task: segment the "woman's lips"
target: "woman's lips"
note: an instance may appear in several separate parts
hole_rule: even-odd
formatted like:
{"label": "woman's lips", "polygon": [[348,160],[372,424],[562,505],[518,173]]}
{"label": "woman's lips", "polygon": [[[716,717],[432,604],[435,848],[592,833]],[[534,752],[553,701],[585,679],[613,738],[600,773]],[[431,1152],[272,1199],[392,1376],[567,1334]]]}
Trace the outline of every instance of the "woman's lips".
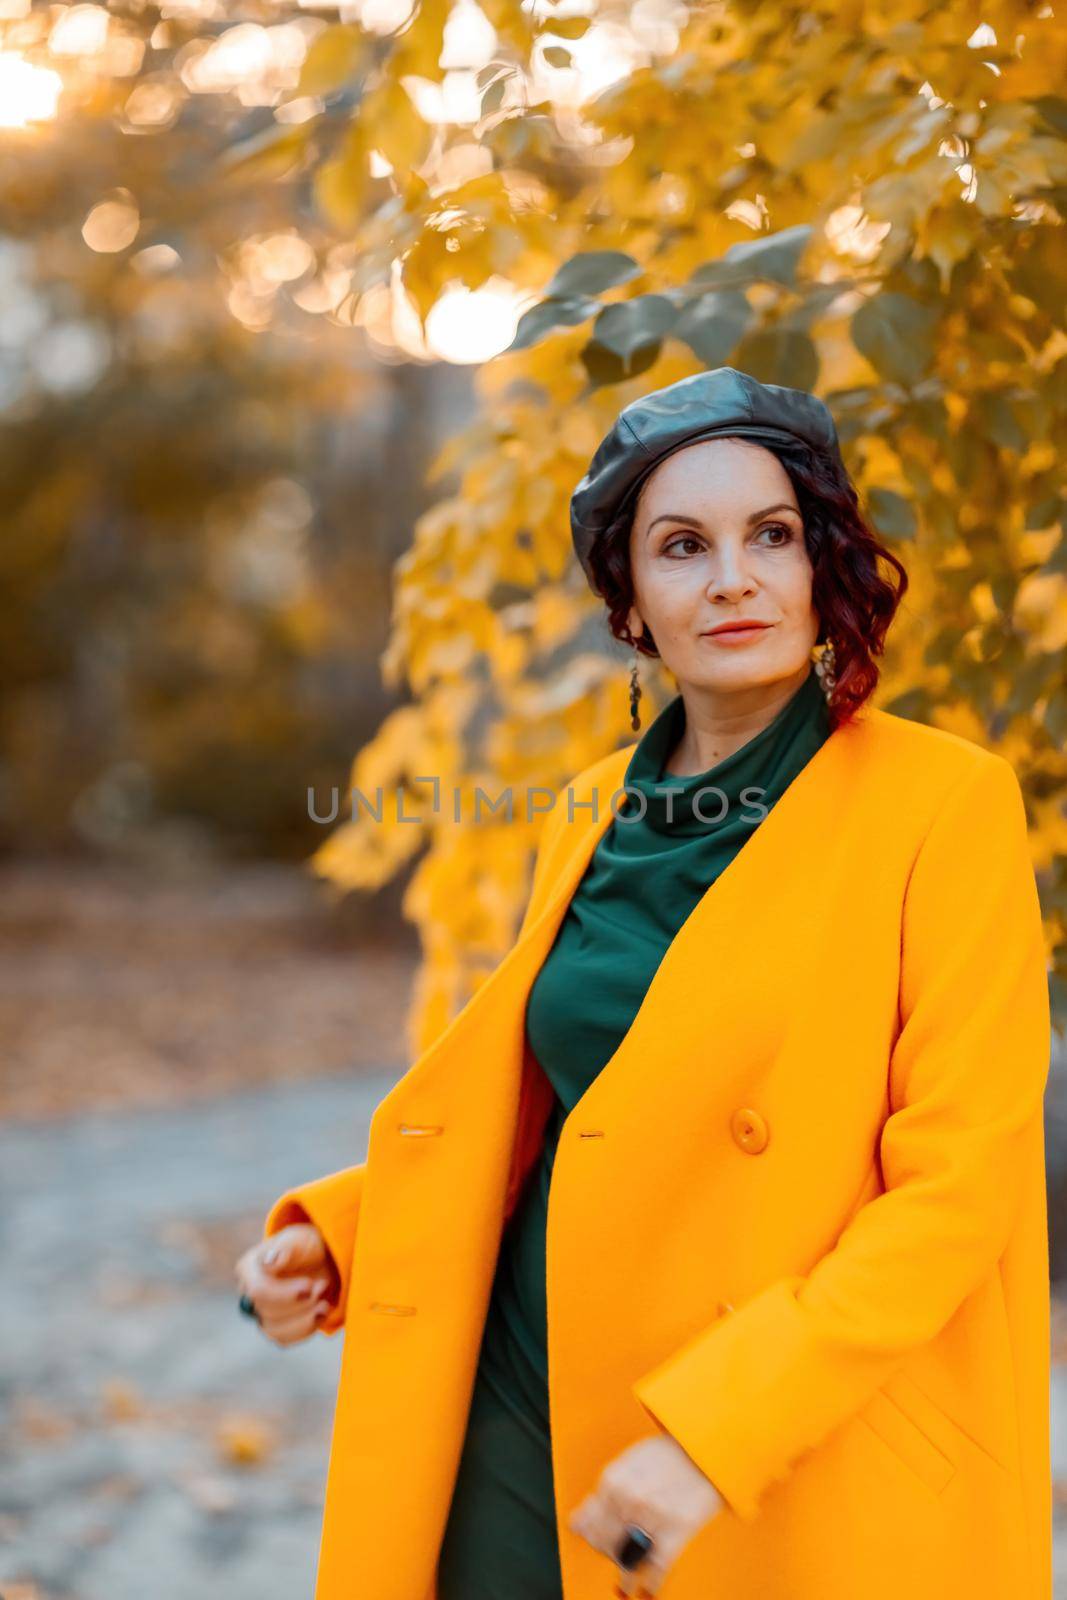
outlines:
{"label": "woman's lips", "polygon": [[701,635],[714,642],[731,644],[744,642],[767,631],[767,625],[759,624],[746,624],[723,628],[716,632],[709,632]]}

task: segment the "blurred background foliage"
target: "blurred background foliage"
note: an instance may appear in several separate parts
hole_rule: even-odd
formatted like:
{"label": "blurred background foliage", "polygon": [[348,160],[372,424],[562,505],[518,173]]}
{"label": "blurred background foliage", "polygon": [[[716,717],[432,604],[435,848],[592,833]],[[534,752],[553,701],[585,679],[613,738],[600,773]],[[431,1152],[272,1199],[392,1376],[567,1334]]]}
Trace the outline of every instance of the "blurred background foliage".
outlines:
{"label": "blurred background foliage", "polygon": [[[873,520],[908,565],[912,585],[889,641],[877,704],[978,740],[1011,759],[1026,792],[1059,1022],[1067,1012],[1065,419],[1066,30],[1049,4],[758,3],[370,0],[338,5],[46,5],[0,0],[0,156],[5,544],[2,593],[4,826],[8,840],[81,838],[107,848],[138,819],[200,828],[231,849],[301,852],[338,889],[378,889],[408,874],[402,904],[424,951],[409,1027],[412,1053],[437,1035],[514,940],[539,820],[525,804],[630,735],[626,660],[570,551],[568,497],[621,405],[701,367],[731,363],[766,381],[816,388],[835,410],[845,456]],[[386,797],[382,823],[360,813],[323,836],[304,799],[337,784]],[[643,660],[649,717],[675,686]],[[475,818],[476,787],[514,807]]]}
{"label": "blurred background foliage", "polygon": [[[234,90],[256,88],[247,62],[228,89],[187,88],[189,44],[205,44],[197,17],[166,23],[157,9],[124,15],[78,4],[29,10],[0,24],[0,461],[4,486],[0,650],[4,683],[0,839],[7,851],[74,849],[138,859],[305,858],[323,834],[308,815],[307,786],[342,781],[350,754],[397,698],[383,686],[376,660],[388,637],[389,569],[429,497],[420,470],[448,412],[461,417],[471,409],[469,369],[432,360],[324,313],[316,250],[325,236],[294,193],[270,182],[234,184],[225,157],[253,114]],[[51,116],[46,92],[53,77],[63,94]]]}

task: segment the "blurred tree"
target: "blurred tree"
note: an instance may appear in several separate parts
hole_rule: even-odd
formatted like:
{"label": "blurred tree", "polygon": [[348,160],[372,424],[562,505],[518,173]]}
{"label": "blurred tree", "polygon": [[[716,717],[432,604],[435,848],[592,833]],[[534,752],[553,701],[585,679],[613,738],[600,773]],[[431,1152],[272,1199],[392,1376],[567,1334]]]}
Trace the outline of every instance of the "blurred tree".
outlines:
{"label": "blurred tree", "polygon": [[[342,782],[354,742],[368,736],[396,695],[382,684],[376,661],[387,640],[389,567],[429,497],[420,470],[439,436],[444,408],[463,416],[469,374],[371,348],[326,292],[317,253],[333,241],[286,184],[233,182],[223,159],[255,114],[227,87],[196,90],[189,50],[226,40],[222,23],[205,39],[197,18],[166,24],[157,8],[121,17],[91,5],[48,8],[0,23],[0,460],[4,528],[0,551],[0,847],[158,849],[171,834],[179,846],[304,858],[324,833],[308,814],[307,792]],[[59,69],[66,84],[54,118],[36,119],[32,82],[12,75],[13,62],[44,78]],[[406,471],[383,471],[402,451]]]}

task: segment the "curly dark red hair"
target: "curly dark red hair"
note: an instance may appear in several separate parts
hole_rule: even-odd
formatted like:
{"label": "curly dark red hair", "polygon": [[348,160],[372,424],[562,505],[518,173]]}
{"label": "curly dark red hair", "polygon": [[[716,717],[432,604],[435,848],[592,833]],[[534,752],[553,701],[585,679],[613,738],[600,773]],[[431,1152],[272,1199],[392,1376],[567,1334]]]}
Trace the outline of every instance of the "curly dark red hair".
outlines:
{"label": "curly dark red hair", "polygon": [[[883,545],[860,509],[859,496],[845,469],[832,458],[798,441],[796,445],[760,444],[777,456],[792,483],[803,521],[805,545],[813,567],[812,598],[820,619],[818,642],[833,640],[835,685],[828,704],[833,727],[846,720],[871,696],[880,674],[873,658],[883,654],[885,635],[908,586],[908,574],[899,559]],[[632,639],[626,620],[634,599],[629,553],[630,534],[638,498],[594,543],[589,555],[598,594],[606,601],[611,634],[651,657],[660,654],[646,625],[639,640]],[[879,560],[894,570],[892,578],[879,571]]]}

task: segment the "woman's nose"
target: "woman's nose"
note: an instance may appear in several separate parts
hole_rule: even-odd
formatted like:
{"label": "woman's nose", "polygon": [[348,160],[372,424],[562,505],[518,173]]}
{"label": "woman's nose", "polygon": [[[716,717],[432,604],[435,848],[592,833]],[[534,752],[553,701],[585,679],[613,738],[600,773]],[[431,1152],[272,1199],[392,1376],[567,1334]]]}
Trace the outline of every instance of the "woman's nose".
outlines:
{"label": "woman's nose", "polygon": [[742,561],[735,559],[724,559],[718,563],[715,571],[709,580],[707,588],[709,595],[720,595],[730,600],[752,592],[755,586],[752,576]]}

